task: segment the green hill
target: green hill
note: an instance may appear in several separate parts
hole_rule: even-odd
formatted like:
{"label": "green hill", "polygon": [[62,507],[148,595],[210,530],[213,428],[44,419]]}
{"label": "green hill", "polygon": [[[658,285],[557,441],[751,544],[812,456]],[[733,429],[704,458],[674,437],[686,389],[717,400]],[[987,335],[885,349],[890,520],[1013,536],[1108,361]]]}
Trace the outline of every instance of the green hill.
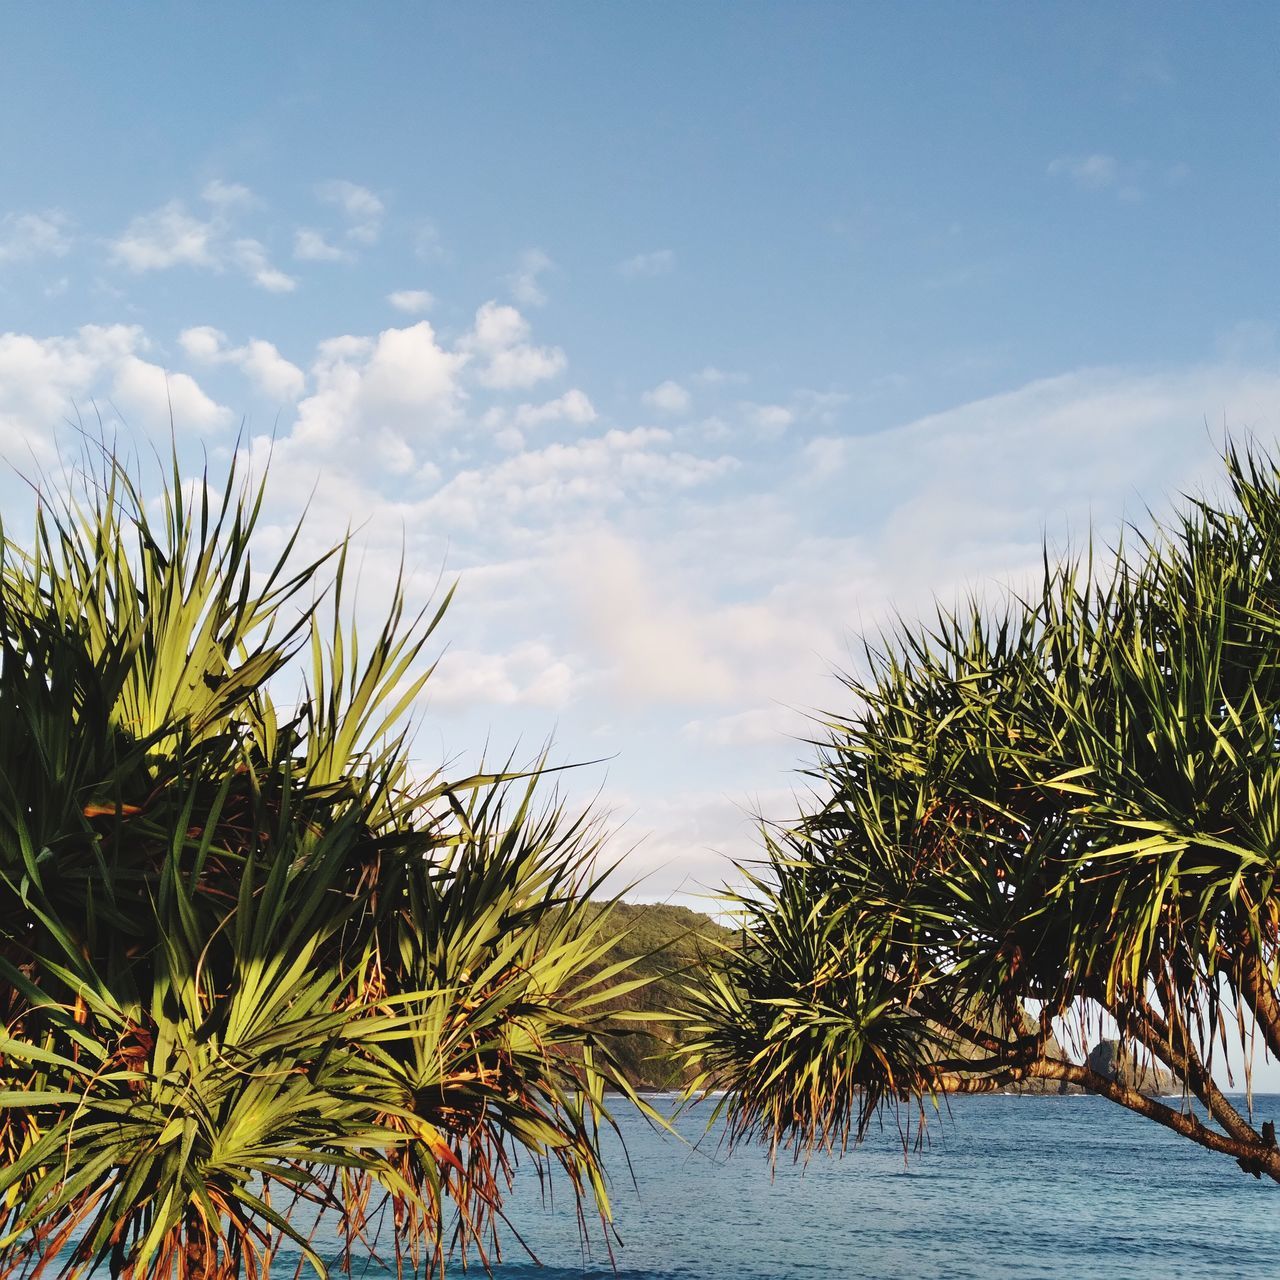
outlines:
{"label": "green hill", "polygon": [[[733,938],[733,932],[701,912],[674,905],[616,903],[610,918],[616,928],[617,940],[602,963],[606,965],[629,960],[633,975],[653,978],[648,984],[605,1006],[619,1010],[663,1013],[680,1004],[679,986],[718,946]],[[613,1025],[619,1033],[616,1048],[629,1080],[641,1089],[676,1089],[684,1083],[677,1065],[664,1056],[664,1050],[676,1042],[681,1030],[678,1023],[628,1023],[622,1020]]]}

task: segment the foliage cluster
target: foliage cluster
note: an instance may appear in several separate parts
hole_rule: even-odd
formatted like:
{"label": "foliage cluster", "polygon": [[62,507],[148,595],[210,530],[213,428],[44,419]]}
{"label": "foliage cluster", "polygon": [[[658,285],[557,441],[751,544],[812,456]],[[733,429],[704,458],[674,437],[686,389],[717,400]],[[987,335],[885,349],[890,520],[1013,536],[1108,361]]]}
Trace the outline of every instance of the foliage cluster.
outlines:
{"label": "foliage cluster", "polygon": [[[29,545],[0,536],[0,1277],[50,1269],[74,1277],[100,1265],[123,1277],[263,1276],[277,1255],[322,1274],[373,1252],[416,1273],[453,1247],[491,1257],[507,1181],[518,1157],[564,1170],[582,1203],[608,1213],[598,1142],[606,1087],[630,1091],[603,1034],[600,1006],[622,982],[604,958],[616,935],[608,908],[589,908],[599,836],[592,822],[535,800],[532,780],[503,772],[450,781],[412,777],[405,717],[424,688],[423,648],[441,614],[408,617],[400,591],[372,644],[361,644],[346,617],[347,543],[299,564],[297,529],[269,564],[251,556],[264,493],[230,475],[220,497],[199,483],[189,497],[176,468],[153,506],[109,455],[60,504],[39,504]],[[343,1236],[339,1257],[324,1259],[302,1225],[328,1210]],[[288,665],[310,663],[302,697],[286,709],[268,691]]]}
{"label": "foliage cluster", "polygon": [[[1271,457],[1230,446],[1225,455],[1228,497],[1192,501],[1177,520],[1101,567],[1088,558],[1046,564],[1037,590],[993,609],[976,600],[922,628],[900,627],[880,649],[867,648],[866,676],[846,679],[852,711],[828,723],[820,740],[809,815],[792,829],[766,831],[766,862],[739,898],[746,939],[691,996],[697,1035],[687,1051],[709,1081],[725,1086],[731,1130],[804,1150],[859,1139],[879,1110],[912,1100],[907,1116],[925,1117],[925,1102],[943,1090],[992,1090],[1029,1077],[1069,1083],[1111,1099],[1260,1174],[1280,1180],[1275,1134],[1214,1082],[1229,1042],[1243,1061],[1254,1047],[1280,1058],[1280,889],[1280,473]],[[1092,1037],[1114,1025],[1123,1056],[1173,1071],[1185,1092],[1185,1104],[1152,1098],[1078,1060]],[[1077,1050],[1070,1056],[1054,1044],[1055,1026]]]}

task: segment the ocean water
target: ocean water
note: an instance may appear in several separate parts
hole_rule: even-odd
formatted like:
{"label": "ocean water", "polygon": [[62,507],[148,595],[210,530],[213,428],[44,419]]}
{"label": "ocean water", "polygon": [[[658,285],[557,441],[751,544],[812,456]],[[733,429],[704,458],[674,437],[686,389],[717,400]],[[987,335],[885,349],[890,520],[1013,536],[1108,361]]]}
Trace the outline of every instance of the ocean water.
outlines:
{"label": "ocean water", "polygon": [[[545,1265],[540,1268],[513,1252],[495,1274],[506,1280],[580,1280],[617,1275],[621,1280],[847,1280],[888,1277],[1009,1280],[1039,1277],[1210,1278],[1233,1280],[1280,1276],[1280,1186],[1245,1175],[1230,1158],[1208,1152],[1106,1101],[1089,1097],[996,1096],[953,1098],[945,1114],[929,1125],[929,1144],[905,1160],[896,1129],[879,1132],[842,1158],[814,1157],[806,1167],[780,1162],[774,1171],[761,1149],[740,1148],[727,1157],[697,1108],[676,1122],[688,1145],[654,1132],[634,1113],[620,1117],[634,1183],[620,1151],[615,1151],[613,1194],[621,1246],[615,1248],[616,1274],[599,1237],[584,1251],[569,1198],[546,1205],[534,1178],[522,1179],[509,1204],[511,1218]],[[1280,1118],[1280,1096],[1255,1099],[1260,1117]]]}
{"label": "ocean water", "polygon": [[[608,1143],[617,1234],[612,1262],[598,1223],[584,1246],[571,1198],[562,1186],[545,1197],[531,1168],[521,1169],[507,1207],[510,1220],[542,1261],[539,1267],[509,1238],[498,1280],[882,1280],[1031,1280],[1054,1277],[1142,1280],[1259,1280],[1280,1277],[1280,1185],[1247,1176],[1235,1165],[1099,1098],[994,1096],[953,1098],[928,1128],[928,1145],[905,1158],[896,1128],[873,1132],[865,1144],[842,1158],[815,1156],[805,1167],[781,1159],[775,1171],[762,1148],[740,1147],[729,1156],[706,1126],[706,1107],[694,1108],[674,1120],[682,1140],[652,1129],[637,1111],[618,1109],[622,1140]],[[1280,1095],[1255,1098],[1258,1119],[1280,1119]],[[382,1280],[392,1274],[377,1263],[360,1263],[353,1270],[363,1280]],[[292,1276],[294,1259],[282,1249],[271,1275]],[[316,1241],[322,1254],[337,1254],[322,1225]],[[453,1262],[446,1276],[459,1280],[464,1269]],[[473,1260],[465,1275],[484,1276]]]}

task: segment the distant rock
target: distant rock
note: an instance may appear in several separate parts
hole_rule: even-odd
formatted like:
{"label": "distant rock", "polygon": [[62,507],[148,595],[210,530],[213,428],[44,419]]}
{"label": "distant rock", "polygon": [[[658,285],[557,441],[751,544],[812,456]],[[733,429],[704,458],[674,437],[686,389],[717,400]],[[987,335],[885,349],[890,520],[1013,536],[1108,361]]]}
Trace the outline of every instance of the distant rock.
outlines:
{"label": "distant rock", "polygon": [[1088,1067],[1108,1079],[1148,1095],[1156,1095],[1177,1092],[1180,1086],[1175,1076],[1152,1061],[1136,1059],[1131,1050],[1115,1039],[1101,1040],[1090,1052],[1085,1063]]}

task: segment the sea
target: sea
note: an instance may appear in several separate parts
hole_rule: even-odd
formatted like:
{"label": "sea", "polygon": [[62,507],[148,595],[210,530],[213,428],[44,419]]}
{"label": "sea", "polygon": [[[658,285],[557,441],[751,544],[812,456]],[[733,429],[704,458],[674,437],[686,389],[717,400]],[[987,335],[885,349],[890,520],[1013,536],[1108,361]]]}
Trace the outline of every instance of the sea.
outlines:
{"label": "sea", "polygon": [[[584,1243],[571,1197],[554,1187],[547,1196],[530,1169],[520,1172],[508,1205],[509,1217],[542,1265],[525,1255],[513,1239],[494,1274],[502,1280],[840,1280],[899,1277],[963,1280],[1031,1280],[1036,1277],[1122,1277],[1126,1280],[1245,1280],[1280,1277],[1280,1185],[1246,1175],[1229,1157],[1213,1154],[1102,1099],[1085,1096],[987,1096],[951,1098],[929,1123],[923,1148],[905,1152],[893,1121],[842,1157],[818,1155],[799,1165],[784,1156],[772,1167],[766,1149],[744,1145],[727,1153],[715,1127],[707,1131],[706,1104],[676,1116],[673,1135],[656,1130],[636,1111],[619,1110],[620,1137],[608,1144],[617,1237],[610,1250],[597,1226]],[[1280,1096],[1254,1096],[1257,1117],[1280,1119]],[[354,1273],[372,1280],[390,1273],[372,1264]],[[446,1275],[464,1274],[456,1263]]]}

